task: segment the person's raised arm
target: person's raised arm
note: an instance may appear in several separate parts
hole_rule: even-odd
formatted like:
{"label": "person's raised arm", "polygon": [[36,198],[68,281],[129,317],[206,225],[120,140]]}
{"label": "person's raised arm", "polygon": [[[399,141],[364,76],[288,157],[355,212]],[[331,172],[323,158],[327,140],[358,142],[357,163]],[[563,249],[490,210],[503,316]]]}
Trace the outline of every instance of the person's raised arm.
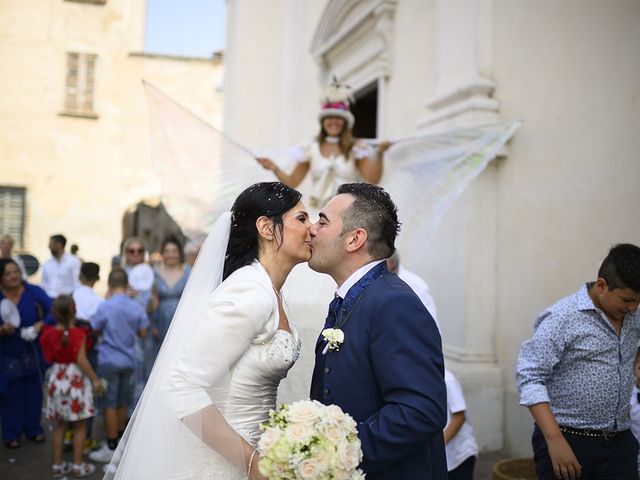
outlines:
{"label": "person's raised arm", "polygon": [[290,174],[288,174],[282,170],[270,159],[266,157],[256,157],[257,160],[263,168],[272,172],[281,183],[293,188],[297,187],[304,179],[309,170],[310,166],[309,162],[298,162]]}
{"label": "person's raised arm", "polygon": [[364,157],[358,158],[356,161],[357,168],[362,176],[368,183],[377,184],[381,179],[383,171],[383,160],[384,152],[391,146],[390,142],[385,140],[380,142],[375,150],[371,149],[369,155]]}

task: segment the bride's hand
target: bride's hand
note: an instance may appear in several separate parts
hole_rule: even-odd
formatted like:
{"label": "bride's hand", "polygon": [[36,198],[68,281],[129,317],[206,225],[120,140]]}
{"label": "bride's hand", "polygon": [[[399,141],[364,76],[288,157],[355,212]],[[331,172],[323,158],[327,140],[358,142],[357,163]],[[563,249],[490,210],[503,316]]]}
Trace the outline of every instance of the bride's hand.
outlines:
{"label": "bride's hand", "polygon": [[258,466],[260,459],[260,454],[256,452],[256,453],[251,464],[250,471],[248,472],[248,476],[250,480],[268,480],[268,478],[260,474]]}

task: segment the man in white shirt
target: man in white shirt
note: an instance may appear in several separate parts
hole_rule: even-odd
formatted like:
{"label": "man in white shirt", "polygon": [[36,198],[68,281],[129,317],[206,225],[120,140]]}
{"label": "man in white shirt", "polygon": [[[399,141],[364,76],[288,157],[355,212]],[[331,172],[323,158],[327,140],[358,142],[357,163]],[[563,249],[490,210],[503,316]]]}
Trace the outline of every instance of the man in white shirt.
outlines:
{"label": "man in white shirt", "polygon": [[397,274],[400,279],[407,283],[420,299],[433,318],[439,330],[440,329],[437,311],[435,302],[430,292],[428,284],[418,275],[406,269],[400,265],[400,260],[397,252],[387,259],[387,267],[389,271]]}
{"label": "man in white shirt", "polygon": [[78,259],[65,251],[66,239],[63,235],[58,234],[50,237],[49,243],[49,247],[52,257],[43,264],[43,271],[40,285],[46,292],[49,297],[54,298],[62,294],[72,294],[74,290],[79,284],[80,263]]}

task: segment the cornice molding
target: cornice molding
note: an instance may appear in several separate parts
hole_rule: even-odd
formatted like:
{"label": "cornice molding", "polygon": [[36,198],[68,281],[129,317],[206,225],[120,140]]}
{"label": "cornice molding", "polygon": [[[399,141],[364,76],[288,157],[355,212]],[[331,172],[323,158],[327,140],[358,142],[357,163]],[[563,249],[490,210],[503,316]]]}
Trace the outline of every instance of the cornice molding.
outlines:
{"label": "cornice molding", "polygon": [[396,8],[397,0],[330,0],[325,8],[313,38],[311,48],[311,53],[318,64],[322,67],[326,64],[325,57],[328,53],[369,21],[373,20],[375,31],[388,46],[391,41],[393,26],[393,17]]}

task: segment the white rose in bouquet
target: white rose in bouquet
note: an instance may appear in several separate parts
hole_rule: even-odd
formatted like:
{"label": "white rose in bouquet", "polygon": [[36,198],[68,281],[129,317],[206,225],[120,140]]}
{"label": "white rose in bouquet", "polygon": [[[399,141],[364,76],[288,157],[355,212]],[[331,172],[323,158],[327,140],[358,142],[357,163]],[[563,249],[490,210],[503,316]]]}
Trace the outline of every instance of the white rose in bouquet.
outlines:
{"label": "white rose in bouquet", "polygon": [[296,472],[300,479],[309,480],[313,480],[318,478],[321,472],[319,466],[316,461],[312,458],[301,461],[298,465]]}
{"label": "white rose in bouquet", "polygon": [[[329,405],[323,410],[324,414],[323,416],[323,420],[327,420],[328,422],[335,423],[340,423],[344,422],[347,417],[342,410],[338,406],[334,405]],[[348,418],[353,421],[350,416]]]}
{"label": "white rose in bouquet", "polygon": [[331,443],[336,445],[339,444],[344,437],[345,433],[344,429],[339,426],[335,425],[327,425],[322,429],[325,436]]}
{"label": "white rose in bouquet", "polygon": [[306,444],[311,440],[314,431],[311,426],[301,423],[293,423],[288,425],[285,431],[285,434],[290,441]]}
{"label": "white rose in bouquet", "polygon": [[297,401],[299,402],[294,402],[289,406],[288,413],[288,421],[295,423],[300,423],[311,426],[318,420],[319,410],[315,404],[309,401]]}
{"label": "white rose in bouquet", "polygon": [[352,471],[357,467],[361,460],[362,456],[360,446],[360,441],[350,443],[348,442],[343,442],[339,445],[338,450],[338,459],[340,467],[348,471]]}
{"label": "white rose in bouquet", "polygon": [[281,436],[281,430],[273,427],[268,427],[262,434],[259,441],[258,448],[265,451],[270,449],[277,443]]}

